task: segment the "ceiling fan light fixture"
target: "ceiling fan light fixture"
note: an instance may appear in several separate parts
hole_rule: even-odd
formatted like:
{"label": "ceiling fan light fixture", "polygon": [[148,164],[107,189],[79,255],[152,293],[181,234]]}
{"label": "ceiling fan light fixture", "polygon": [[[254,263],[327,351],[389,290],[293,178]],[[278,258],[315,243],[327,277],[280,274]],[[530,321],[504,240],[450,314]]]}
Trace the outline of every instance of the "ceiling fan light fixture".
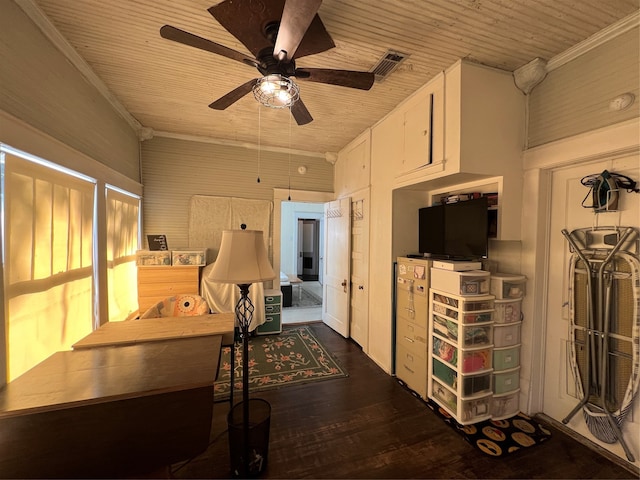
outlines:
{"label": "ceiling fan light fixture", "polygon": [[299,98],[299,86],[289,78],[279,74],[271,74],[258,79],[255,84],[252,90],[254,96],[258,102],[265,106],[272,108],[287,108],[292,106]]}

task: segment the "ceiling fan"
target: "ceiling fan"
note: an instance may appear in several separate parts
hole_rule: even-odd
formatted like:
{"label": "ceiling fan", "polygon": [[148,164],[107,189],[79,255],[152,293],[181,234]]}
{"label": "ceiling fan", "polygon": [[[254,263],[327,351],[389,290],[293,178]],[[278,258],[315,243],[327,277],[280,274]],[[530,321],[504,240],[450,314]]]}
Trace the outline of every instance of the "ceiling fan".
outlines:
{"label": "ceiling fan", "polygon": [[[254,58],[232,49],[166,24],[159,31],[163,38],[211,52],[256,68],[265,78],[272,75],[279,75],[287,79],[294,77],[298,79],[365,90],[370,90],[374,81],[374,73],[368,72],[315,68],[297,68],[295,61],[301,57],[326,51],[336,46],[316,13],[323,0],[226,0],[208,9],[209,13],[253,54]],[[254,78],[239,86],[209,105],[213,109],[224,110],[252,91],[260,78]],[[313,118],[300,98],[290,104],[291,113],[298,125],[308,124]]]}

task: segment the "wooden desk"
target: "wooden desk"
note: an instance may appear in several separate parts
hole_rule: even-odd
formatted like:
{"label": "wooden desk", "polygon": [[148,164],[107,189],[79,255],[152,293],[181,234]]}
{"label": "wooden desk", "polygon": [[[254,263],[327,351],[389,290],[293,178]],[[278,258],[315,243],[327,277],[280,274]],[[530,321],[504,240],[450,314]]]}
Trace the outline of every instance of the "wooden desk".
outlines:
{"label": "wooden desk", "polygon": [[182,338],[216,335],[222,335],[222,345],[229,345],[233,343],[235,313],[220,313],[215,314],[196,316],[151,318],[107,323],[74,344],[72,349],[92,348],[102,346],[110,346],[132,344]]}
{"label": "wooden desk", "polygon": [[0,390],[0,476],[10,478],[36,478],[74,477],[95,478],[130,476],[152,471],[193,456],[205,450],[209,442],[213,400],[213,383],[217,374],[222,337],[218,334],[209,336],[57,352]]}

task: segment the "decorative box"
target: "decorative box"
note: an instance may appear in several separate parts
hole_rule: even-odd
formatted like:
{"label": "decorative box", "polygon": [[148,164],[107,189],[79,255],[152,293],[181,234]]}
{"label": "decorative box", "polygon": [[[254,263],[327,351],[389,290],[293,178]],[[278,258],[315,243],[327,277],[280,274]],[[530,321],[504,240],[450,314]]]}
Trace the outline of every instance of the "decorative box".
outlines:
{"label": "decorative box", "polygon": [[146,250],[138,250],[136,253],[136,266],[171,266],[171,252],[168,250],[160,250],[156,251]]}
{"label": "decorative box", "polygon": [[172,265],[176,266],[187,265],[193,265],[202,266],[206,264],[206,254],[207,248],[197,249],[172,250]]}

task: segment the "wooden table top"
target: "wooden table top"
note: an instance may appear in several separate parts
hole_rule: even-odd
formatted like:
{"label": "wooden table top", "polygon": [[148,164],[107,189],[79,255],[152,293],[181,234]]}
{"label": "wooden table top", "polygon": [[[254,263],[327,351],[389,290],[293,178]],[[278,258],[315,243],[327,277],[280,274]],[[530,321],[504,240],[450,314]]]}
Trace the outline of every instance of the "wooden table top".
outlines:
{"label": "wooden table top", "polygon": [[287,274],[288,279],[291,284],[298,283],[303,283],[303,280],[298,277],[295,275],[291,274]]}
{"label": "wooden table top", "polygon": [[170,317],[152,318],[106,323],[73,345],[74,350],[105,346],[124,345],[173,339],[217,335],[222,335],[222,345],[229,345],[233,340],[235,313],[219,313],[207,315],[178,317]]}
{"label": "wooden table top", "polygon": [[213,384],[217,376],[222,338],[221,334],[207,336],[140,343],[127,345],[57,352],[16,379],[0,389],[0,419],[17,415],[42,412],[169,392],[179,391]]}

